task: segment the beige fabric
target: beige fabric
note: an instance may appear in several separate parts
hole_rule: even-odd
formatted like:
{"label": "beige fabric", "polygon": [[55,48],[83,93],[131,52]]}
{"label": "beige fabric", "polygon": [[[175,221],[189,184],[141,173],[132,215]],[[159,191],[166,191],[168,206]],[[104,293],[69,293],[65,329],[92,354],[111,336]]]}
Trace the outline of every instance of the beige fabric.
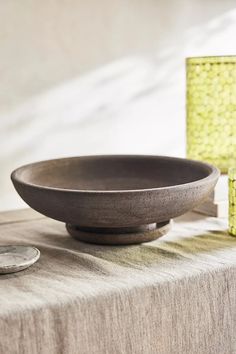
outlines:
{"label": "beige fabric", "polygon": [[33,244],[41,250],[40,261],[27,270],[16,274],[0,276],[0,354],[32,354],[37,353],[54,354],[153,354],[236,354],[236,239],[226,233],[227,221],[213,218],[204,219],[196,214],[190,214],[175,222],[171,232],[166,236],[154,242],[141,245],[117,247],[99,246],[79,243],[68,236],[63,224],[49,219],[29,216],[28,220],[17,220],[17,212],[12,219],[8,217],[8,223],[0,221],[0,244]]}
{"label": "beige fabric", "polygon": [[41,219],[45,217],[44,216],[33,210],[34,209],[26,209],[15,210],[3,212],[0,213],[0,225],[6,223],[12,223],[26,221],[37,219]]}

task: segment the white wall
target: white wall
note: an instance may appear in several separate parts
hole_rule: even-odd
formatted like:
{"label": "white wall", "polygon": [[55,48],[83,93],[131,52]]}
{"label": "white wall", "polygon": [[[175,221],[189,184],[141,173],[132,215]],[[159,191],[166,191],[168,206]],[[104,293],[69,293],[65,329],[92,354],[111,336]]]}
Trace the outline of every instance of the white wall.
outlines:
{"label": "white wall", "polygon": [[22,203],[11,185],[9,178],[10,171],[17,166],[31,161],[60,156],[106,153],[139,153],[166,154],[183,156],[185,149],[185,117],[184,106],[185,102],[184,61],[185,56],[221,54],[236,54],[236,1],[208,0],[111,0],[79,0],[20,0],[7,0],[0,3],[0,159],[0,209],[7,209],[21,206]]}

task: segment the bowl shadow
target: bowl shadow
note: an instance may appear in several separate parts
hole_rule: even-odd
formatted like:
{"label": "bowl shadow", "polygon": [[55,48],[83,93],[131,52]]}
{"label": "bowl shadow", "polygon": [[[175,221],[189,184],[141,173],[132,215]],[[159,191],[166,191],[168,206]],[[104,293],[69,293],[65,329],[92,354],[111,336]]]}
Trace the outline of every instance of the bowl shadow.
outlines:
{"label": "bowl shadow", "polygon": [[89,261],[90,271],[95,259],[105,261],[121,267],[134,268],[157,267],[170,266],[174,265],[178,267],[178,263],[191,262],[194,260],[216,256],[216,252],[223,252],[236,247],[236,239],[228,234],[227,230],[223,231],[215,230],[211,230],[188,237],[176,237],[172,240],[164,237],[152,242],[135,245],[110,246],[104,245],[98,245],[86,243],[75,240],[65,232],[63,233],[44,232],[40,233],[40,237],[43,242],[44,238],[50,244],[49,255],[54,247],[54,256],[63,258],[65,264],[65,257],[71,253],[75,256],[75,263],[81,258],[80,265],[86,268],[86,262],[83,264],[83,256],[91,257],[91,265]]}

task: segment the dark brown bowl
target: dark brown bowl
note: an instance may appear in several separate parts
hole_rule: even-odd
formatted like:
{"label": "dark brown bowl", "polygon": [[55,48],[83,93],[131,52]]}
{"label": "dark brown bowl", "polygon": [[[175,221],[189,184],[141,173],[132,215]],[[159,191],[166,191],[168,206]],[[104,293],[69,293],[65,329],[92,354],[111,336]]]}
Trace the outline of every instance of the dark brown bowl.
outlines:
{"label": "dark brown bowl", "polygon": [[[66,223],[68,230],[72,235],[89,242],[106,243],[131,243],[151,240],[141,235],[152,234],[151,239],[156,239],[155,230],[160,227],[165,229],[170,219],[183,214],[192,209],[208,196],[213,189],[219,176],[219,170],[211,165],[200,162],[185,159],[157,156],[109,156],[92,156],[65,158],[39,162],[23,166],[13,171],[11,177],[16,190],[25,202],[34,209],[49,217]],[[139,234],[133,242],[121,241],[130,236]],[[119,238],[112,236],[119,234]]]}

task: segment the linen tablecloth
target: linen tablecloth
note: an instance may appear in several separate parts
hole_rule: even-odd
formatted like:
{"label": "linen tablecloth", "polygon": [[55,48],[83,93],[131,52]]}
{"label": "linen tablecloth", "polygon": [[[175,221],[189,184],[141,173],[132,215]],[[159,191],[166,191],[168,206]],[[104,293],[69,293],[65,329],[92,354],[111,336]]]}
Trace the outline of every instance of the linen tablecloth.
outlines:
{"label": "linen tablecloth", "polygon": [[40,215],[30,210],[0,214],[0,244],[24,244],[37,246],[41,252],[41,258],[35,265],[19,273],[0,276],[0,354],[32,354],[37,353],[54,354],[153,354],[236,354],[236,239],[227,234],[227,221],[222,219],[208,218],[192,213],[178,219],[173,223],[171,232],[162,238],[151,243],[131,246],[101,246],[82,243],[72,239],[67,233],[63,224]]}

